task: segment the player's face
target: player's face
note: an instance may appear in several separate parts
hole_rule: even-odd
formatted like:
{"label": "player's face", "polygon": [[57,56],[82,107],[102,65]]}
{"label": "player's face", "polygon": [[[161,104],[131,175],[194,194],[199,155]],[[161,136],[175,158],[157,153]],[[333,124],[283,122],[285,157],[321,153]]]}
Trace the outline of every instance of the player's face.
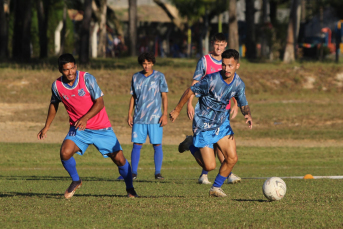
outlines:
{"label": "player's face", "polygon": [[154,65],[153,62],[147,61],[149,60],[144,60],[144,62],[142,64],[143,69],[145,73],[150,73],[154,70],[152,69]]}
{"label": "player's face", "polygon": [[60,70],[60,71],[66,79],[70,82],[71,82],[75,81],[76,77],[76,75],[77,65],[74,63],[68,63],[64,64]]}
{"label": "player's face", "polygon": [[222,71],[224,75],[228,78],[233,77],[236,71],[240,66],[240,64],[233,58],[226,58],[222,59]]}
{"label": "player's face", "polygon": [[224,52],[227,45],[227,42],[223,41],[215,41],[213,44],[213,46],[214,54],[218,56],[222,54]]}

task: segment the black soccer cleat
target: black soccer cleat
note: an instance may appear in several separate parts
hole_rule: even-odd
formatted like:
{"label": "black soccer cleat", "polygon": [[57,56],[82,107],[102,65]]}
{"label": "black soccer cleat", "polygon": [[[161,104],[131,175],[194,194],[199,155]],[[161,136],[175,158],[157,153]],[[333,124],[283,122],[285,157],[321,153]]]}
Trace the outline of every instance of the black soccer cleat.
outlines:
{"label": "black soccer cleat", "polygon": [[129,188],[131,189],[126,189],[128,198],[137,198],[138,196],[134,188]]}
{"label": "black soccer cleat", "polygon": [[164,178],[160,173],[159,174],[155,174],[155,179],[159,180],[163,180]]}

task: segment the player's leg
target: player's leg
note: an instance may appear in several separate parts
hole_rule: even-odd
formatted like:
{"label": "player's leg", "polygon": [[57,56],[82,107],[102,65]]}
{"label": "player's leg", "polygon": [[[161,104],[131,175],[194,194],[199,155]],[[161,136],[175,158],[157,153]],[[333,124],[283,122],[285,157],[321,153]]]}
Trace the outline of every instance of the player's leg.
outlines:
{"label": "player's leg", "polygon": [[161,171],[163,160],[162,140],[163,132],[163,127],[160,126],[160,124],[148,124],[148,133],[150,141],[150,142],[153,146],[154,150],[154,154],[155,174],[155,179],[163,179],[165,178],[161,175]]}
{"label": "player's leg", "polygon": [[221,188],[221,187],[229,175],[237,161],[238,161],[238,157],[236,151],[236,143],[233,135],[229,135],[224,137],[217,142],[217,144],[219,148],[223,154],[225,158],[225,159],[222,163],[218,174],[216,178],[210,191],[210,196],[223,197],[227,196],[226,195]]}
{"label": "player's leg", "polygon": [[137,195],[134,189],[133,184],[131,168],[130,164],[124,156],[121,145],[116,137],[115,133],[113,132],[112,128],[108,128],[107,130],[103,130],[93,131],[93,136],[92,140],[94,145],[105,158],[110,157],[113,162],[118,166],[119,173],[124,179],[126,186],[126,190],[129,197],[136,197]]}
{"label": "player's leg", "polygon": [[[230,184],[240,183],[241,182],[241,178],[235,174],[231,172],[230,173],[227,179],[227,183]],[[217,145],[216,143],[214,147],[215,151],[215,152],[221,164],[224,160],[225,159],[223,154]]]}
{"label": "player's leg", "polygon": [[131,154],[131,158],[132,172],[135,179],[137,178],[138,170],[138,168],[142,146],[145,142],[147,137],[148,132],[147,125],[145,124],[133,124],[132,131],[131,141],[133,142],[133,146]]}
{"label": "player's leg", "polygon": [[72,182],[66,191],[64,195],[67,200],[72,197],[77,189],[81,187],[82,182],[77,172],[76,166],[76,162],[73,156],[76,152],[77,153],[82,155],[88,147],[87,139],[89,135],[83,131],[79,131],[72,127],[71,127],[65,139],[62,144],[60,151],[60,156],[62,164],[72,179]]}
{"label": "player's leg", "polygon": [[213,149],[209,147],[198,148],[192,145],[190,148],[190,150],[192,154],[197,162],[204,170],[209,171],[214,170],[216,167],[215,155]]}

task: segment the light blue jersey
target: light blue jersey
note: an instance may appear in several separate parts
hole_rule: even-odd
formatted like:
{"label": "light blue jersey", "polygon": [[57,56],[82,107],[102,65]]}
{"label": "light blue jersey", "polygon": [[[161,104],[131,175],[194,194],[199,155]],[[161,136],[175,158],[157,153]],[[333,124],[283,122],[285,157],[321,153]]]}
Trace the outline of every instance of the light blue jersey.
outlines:
{"label": "light blue jersey", "polygon": [[144,76],[143,72],[138,72],[133,75],[131,85],[131,94],[135,97],[135,102],[134,121],[133,119],[134,124],[158,124],[159,120],[162,115],[161,107],[162,101],[162,97],[161,93],[168,92],[168,88],[166,80],[164,75],[160,72],[154,70],[152,74],[148,76]]}
{"label": "light blue jersey", "polygon": [[221,72],[217,72],[212,74],[207,75],[200,81],[191,87],[191,89],[199,99],[196,105],[193,123],[193,133],[197,134],[202,131],[214,130],[221,126],[224,122],[226,118],[226,106],[229,102],[232,97],[235,97],[237,101],[239,107],[248,105],[245,94],[245,84],[236,73],[233,80],[229,85],[222,79]]}
{"label": "light blue jersey", "polygon": [[[103,93],[98,85],[96,80],[94,76],[86,72],[84,75],[84,79],[86,87],[91,96],[92,99],[95,100],[104,95],[103,94]],[[51,90],[52,90],[51,104],[52,103],[62,102],[61,101],[61,99],[57,90],[56,83],[56,81],[53,82]],[[63,83],[63,86],[69,89],[72,89],[76,87],[79,81],[79,71],[77,71],[76,74],[76,79],[73,85],[71,86],[65,83]]]}
{"label": "light blue jersey", "polygon": [[[203,56],[198,62],[196,68],[196,69],[193,76],[193,80],[195,80],[199,81],[206,75],[208,64],[205,56]],[[216,65],[220,65],[222,64],[222,60],[217,60],[212,57],[210,53],[208,56],[211,61]]]}

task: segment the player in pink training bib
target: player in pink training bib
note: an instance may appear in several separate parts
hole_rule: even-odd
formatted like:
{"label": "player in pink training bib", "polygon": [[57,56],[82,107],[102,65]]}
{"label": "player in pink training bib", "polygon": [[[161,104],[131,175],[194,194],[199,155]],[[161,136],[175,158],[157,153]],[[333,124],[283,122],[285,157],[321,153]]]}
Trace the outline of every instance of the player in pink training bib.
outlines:
{"label": "player in pink training bib", "polygon": [[49,128],[58,110],[59,103],[62,102],[66,109],[69,116],[70,129],[62,144],[60,151],[60,156],[62,164],[71,177],[72,182],[66,191],[64,195],[66,199],[70,199],[74,194],[77,189],[81,187],[82,182],[76,169],[76,162],[73,156],[75,153],[80,155],[84,154],[89,145],[94,145],[105,158],[109,157],[118,166],[119,172],[125,181],[127,194],[129,198],[138,197],[133,186],[131,170],[131,166],[124,156],[121,146],[113,131],[104,105],[103,94],[96,81],[95,77],[86,72],[78,71],[75,59],[71,54],[62,54],[58,60],[59,70],[62,75],[52,85],[52,94],[48,114],[44,128],[37,134],[37,139],[44,139]]}

